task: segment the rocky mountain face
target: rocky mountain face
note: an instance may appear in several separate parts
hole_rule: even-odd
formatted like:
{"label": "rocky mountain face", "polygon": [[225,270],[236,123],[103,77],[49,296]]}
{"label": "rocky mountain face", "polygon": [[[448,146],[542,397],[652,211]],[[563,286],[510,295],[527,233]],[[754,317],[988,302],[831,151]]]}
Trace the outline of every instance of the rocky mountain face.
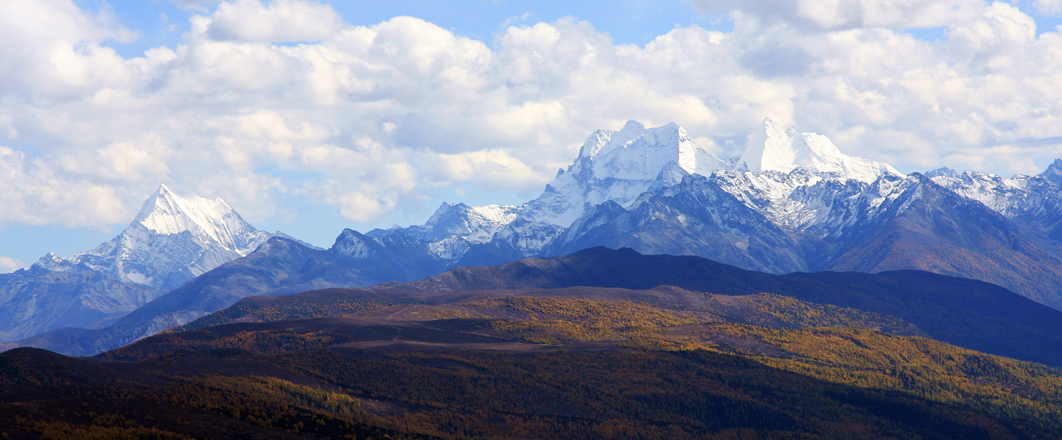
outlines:
{"label": "rocky mountain face", "polygon": [[123,282],[96,271],[54,272],[36,266],[31,268],[0,276],[0,341],[13,341],[63,327],[100,328],[108,326],[123,316],[159,296],[162,292],[147,286]]}

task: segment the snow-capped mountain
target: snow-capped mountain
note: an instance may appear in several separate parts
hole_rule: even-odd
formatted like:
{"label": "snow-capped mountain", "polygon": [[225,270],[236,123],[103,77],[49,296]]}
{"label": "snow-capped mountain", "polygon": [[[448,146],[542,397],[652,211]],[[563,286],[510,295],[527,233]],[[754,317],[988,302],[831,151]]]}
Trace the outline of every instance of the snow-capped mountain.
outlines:
{"label": "snow-capped mountain", "polygon": [[[718,171],[725,176],[719,183],[781,225],[813,222],[824,214],[823,201],[803,200],[793,194],[804,194],[798,189],[824,182],[845,186],[851,180],[866,186],[884,174],[903,176],[889,165],[844,155],[827,137],[812,133],[801,133],[767,118],[751,135],[742,158],[735,163],[722,160],[695,144],[685,130],[673,123],[649,129],[637,121],[630,120],[620,130],[598,130],[591,134],[581,147],[572,165],[559,171],[540,196],[520,206],[469,207],[463,204],[443,204],[425,225],[373,231],[365,235],[377,238],[396,233],[428,241],[440,257],[456,259],[477,244],[503,242],[523,256],[535,255],[592,207],[610,201],[628,210],[644,193],[674,186],[690,175],[709,176]],[[805,170],[804,174],[787,175],[792,170]]]}
{"label": "snow-capped mountain", "polygon": [[1025,229],[1025,234],[1044,250],[1062,260],[1062,176],[1062,160],[1057,160],[1038,176],[1015,175],[1009,178],[973,171],[936,175],[931,179],[936,183],[968,198],[976,200]]}
{"label": "snow-capped mountain", "polygon": [[[881,175],[903,176],[889,165],[845,155],[826,137],[812,133],[801,133],[767,118],[750,138],[741,161],[724,161],[695,144],[685,130],[673,123],[651,129],[631,119],[620,130],[597,130],[581,146],[572,165],[559,171],[540,196],[520,206],[497,206],[470,207],[463,204],[444,203],[424,225],[370,231],[364,236],[378,241],[388,236],[398,234],[425,242],[430,253],[455,265],[463,262],[491,264],[507,259],[537,255],[544,251],[563,232],[595,206],[610,201],[625,210],[635,205],[644,194],[678,185],[686,176],[719,174],[718,184],[781,226],[796,226],[801,223],[813,223],[827,214],[832,203],[815,199],[801,189],[818,184],[840,186],[851,185],[850,192],[867,186]],[[786,174],[795,170],[803,170],[794,175]]]}
{"label": "snow-capped mountain", "polygon": [[50,254],[40,259],[35,266],[54,271],[95,270],[120,280],[166,290],[172,289],[197,276],[224,263],[246,255],[273,235],[251,227],[221,198],[212,200],[199,197],[182,198],[162,184],[157,191],[149,197],[132,223],[115,238],[91,250],[66,259]]}
{"label": "snow-capped mountain", "polygon": [[964,196],[978,201],[1008,218],[1016,218],[1031,214],[1058,214],[1062,206],[1062,195],[1057,191],[1059,183],[1051,180],[1059,170],[1056,166],[1062,166],[1062,161],[1057,161],[1040,176],[1017,175],[1007,178],[991,174],[973,171],[936,175],[932,177],[933,181]]}
{"label": "snow-capped mountain", "polygon": [[[361,232],[345,229],[329,250],[315,250],[286,238],[275,238],[245,258],[223,266],[167,294],[107,328],[77,335],[95,341],[77,346],[108,349],[223,308],[248,295],[293,293],[298,289],[369,285],[386,281],[409,281],[434,275],[456,266],[491,266],[524,257],[564,255],[594,246],[629,247],[644,254],[697,255],[743,268],[778,273],[830,270],[873,272],[902,269],[916,269],[996,283],[1041,303],[1062,309],[1062,214],[1061,159],[1041,175],[1006,178],[975,172],[959,173],[946,168],[903,176],[889,165],[845,155],[824,136],[796,131],[768,119],[750,136],[741,160],[722,161],[699,147],[675,123],[651,129],[631,120],[620,130],[594,132],[584,143],[572,165],[560,172],[540,196],[519,206],[472,206],[445,202],[424,225]],[[177,236],[227,244],[232,255],[253,247],[255,231],[240,221],[216,221],[224,216],[187,214],[229,212],[220,200],[192,210],[162,187],[127,231],[137,231],[76,258],[82,267],[111,255],[137,255],[136,235],[178,231]],[[143,258],[119,266],[154,279]],[[152,219],[156,211],[176,218]],[[98,264],[98,268],[113,269],[118,263]]]}
{"label": "snow-capped mountain", "polygon": [[791,127],[785,127],[770,118],[766,118],[759,129],[750,136],[746,149],[738,161],[738,166],[742,169],[755,172],[768,171],[777,171],[786,173],[800,167],[815,172],[838,173],[848,178],[870,183],[884,173],[901,174],[890,165],[866,159],[853,157],[844,154],[825,136],[813,133],[802,133]]}
{"label": "snow-capped mountain", "polygon": [[163,185],[147,200],[131,224],[113,239],[68,259],[49,253],[30,268],[0,277],[0,340],[19,339],[62,327],[101,328],[114,322],[191,279],[222,264],[248,254],[273,235],[252,228],[222,199],[210,200],[198,197],[181,198]]}
{"label": "snow-capped mountain", "polygon": [[519,209],[513,206],[490,205],[477,207],[470,207],[462,203],[443,203],[440,207],[428,220],[423,226],[412,226],[403,230],[404,234],[415,238],[433,242],[454,236],[459,236],[472,243],[483,243],[489,241],[503,226],[513,222],[517,217]]}
{"label": "snow-capped mountain", "polygon": [[[679,183],[684,175],[707,174],[727,167],[726,163],[695,144],[684,130],[674,123],[654,128],[649,128],[631,119],[619,130],[599,130],[591,134],[581,147],[574,163],[565,170],[561,170],[540,196],[520,206],[503,206],[495,205],[472,207],[462,204],[444,203],[424,225],[370,231],[364,235],[376,241],[391,235],[400,234],[427,242],[430,252],[438,258],[449,260],[453,266],[460,263],[493,263],[495,259],[514,258],[536,255],[554,238],[589,208],[606,201],[613,201],[627,207],[640,195],[653,187],[665,187]],[[486,259],[483,253],[494,256]]]}
{"label": "snow-capped mountain", "polygon": [[609,200],[625,207],[630,206],[637,197],[655,185],[670,186],[680,181],[683,176],[691,174],[709,175],[712,171],[728,168],[725,162],[695,144],[684,130],[674,123],[654,128],[648,128],[632,119],[621,130],[599,130],[593,133],[582,146],[573,164],[566,170],[560,170],[554,180],[547,185],[543,194],[522,206],[520,216],[529,221],[568,226],[588,208]]}
{"label": "snow-capped mountain", "polygon": [[[675,123],[651,129],[631,120],[621,129],[595,131],[582,146],[573,164],[559,173],[540,196],[520,206],[476,208],[445,203],[426,225],[368,233],[376,240],[396,233],[421,240],[434,258],[448,260],[444,266],[498,263],[528,255],[555,256],[594,246],[631,247],[640,252],[699,255],[742,267],[776,273],[842,268],[848,270],[922,269],[994,282],[1056,307],[1062,306],[1062,287],[1044,289],[1025,279],[1052,280],[1062,286],[1062,193],[1056,180],[1062,180],[1062,160],[1037,177],[1018,176],[1008,179],[976,172],[958,173],[947,168],[905,176],[888,164],[846,155],[825,136],[797,131],[768,118],[750,136],[741,157],[728,163],[700,148]],[[901,242],[916,247],[935,242],[937,246],[923,251],[921,257],[884,244]],[[932,216],[950,217],[951,227],[931,221]],[[506,213],[487,218],[479,210]],[[1000,249],[1013,248],[1011,262]]]}

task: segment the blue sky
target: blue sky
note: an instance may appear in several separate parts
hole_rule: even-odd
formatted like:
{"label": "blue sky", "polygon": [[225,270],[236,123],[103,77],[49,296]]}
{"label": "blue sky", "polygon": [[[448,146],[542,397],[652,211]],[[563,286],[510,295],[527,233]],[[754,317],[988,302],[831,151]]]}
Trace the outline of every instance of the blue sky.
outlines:
{"label": "blue sky", "polygon": [[[592,23],[599,30],[607,32],[617,43],[642,45],[678,26],[697,26],[715,29],[727,29],[731,24],[723,14],[710,15],[697,10],[690,2],[681,0],[586,2],[556,1],[494,1],[490,0],[452,1],[396,1],[380,2],[346,1],[329,3],[351,25],[370,26],[397,16],[414,16],[436,24],[458,35],[489,42],[508,25],[541,22],[553,22],[569,16]],[[182,34],[188,30],[188,18],[197,11],[164,0],[103,2],[96,0],[78,0],[77,4],[86,10],[97,11],[102,7],[111,9],[123,25],[140,33],[141,37],[135,42],[110,45],[127,57],[138,56],[148,49],[160,46],[173,47],[180,42]]]}
{"label": "blue sky", "polygon": [[317,245],[328,246],[344,227],[361,230],[423,222],[442,201],[517,204],[535,196],[594,129],[617,128],[632,117],[652,126],[677,121],[704,148],[723,157],[738,154],[749,131],[768,115],[800,130],[827,134],[846,153],[890,163],[905,172],[948,166],[1001,174],[1036,173],[1062,154],[1062,72],[1061,0],[1002,2],[963,0],[894,2],[871,0],[742,2],[727,0],[584,2],[461,1],[321,2],[297,0],[170,1],[10,0],[0,10],[0,184],[0,272],[29,264],[50,250],[66,257],[107,240],[129,223],[141,203],[162,182],[180,194],[223,198],[259,229],[283,231]]}

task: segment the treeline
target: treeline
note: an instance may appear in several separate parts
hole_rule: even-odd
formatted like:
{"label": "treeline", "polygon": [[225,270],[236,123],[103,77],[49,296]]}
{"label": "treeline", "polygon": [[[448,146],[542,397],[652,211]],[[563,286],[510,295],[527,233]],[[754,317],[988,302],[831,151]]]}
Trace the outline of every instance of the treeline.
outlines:
{"label": "treeline", "polygon": [[937,402],[892,388],[880,389],[855,387],[811,378],[737,357],[701,351],[592,353],[564,351],[532,355],[478,353],[465,355],[405,354],[386,360],[360,358],[325,352],[279,355],[283,366],[336,384],[352,395],[398,404],[412,410],[373,422],[443,437],[564,438],[609,438],[615,428],[646,438],[705,438],[725,432],[755,431],[763,438],[807,437],[812,438],[1051,438],[1062,431],[1059,418],[1021,404],[988,416],[975,405]]}

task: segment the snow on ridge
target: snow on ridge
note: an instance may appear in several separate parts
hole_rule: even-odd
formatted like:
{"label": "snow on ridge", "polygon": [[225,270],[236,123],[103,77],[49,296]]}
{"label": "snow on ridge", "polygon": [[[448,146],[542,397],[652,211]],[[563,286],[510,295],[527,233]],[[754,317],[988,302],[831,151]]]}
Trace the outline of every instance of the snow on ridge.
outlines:
{"label": "snow on ridge", "polygon": [[494,234],[499,230],[517,219],[520,208],[515,206],[507,205],[490,205],[474,207],[470,207],[462,203],[450,203],[444,202],[440,206],[423,226],[412,226],[408,228],[398,228],[397,230],[416,238],[432,242],[452,236],[458,236],[472,243],[484,243],[490,241]]}
{"label": "snow on ridge", "polygon": [[[759,131],[753,133],[741,161],[724,161],[697,145],[685,130],[674,123],[649,128],[637,121],[629,119],[620,130],[596,130],[587,137],[573,163],[566,169],[561,169],[540,195],[518,207],[493,205],[472,207],[459,203],[443,203],[424,225],[369,232],[370,236],[399,232],[432,243],[434,253],[455,257],[456,241],[443,243],[448,237],[458,237],[470,243],[485,243],[495,239],[524,243],[520,251],[533,253],[529,239],[543,231],[555,231],[568,227],[592,207],[611,200],[628,210],[644,193],[678,185],[689,175],[718,176],[717,181],[751,208],[763,213],[779,226],[800,228],[820,221],[839,222],[838,205],[824,198],[829,189],[809,190],[820,185],[844,189],[849,204],[858,202],[858,197],[850,192],[869,186],[885,174],[902,180],[903,175],[887,164],[845,155],[825,136],[812,133],[801,133],[767,118]],[[869,203],[872,209],[882,199],[878,197]]]}
{"label": "snow on ridge", "polygon": [[1010,178],[1006,178],[993,174],[974,171],[967,171],[952,176],[944,175],[937,175],[929,178],[934,182],[951,190],[964,197],[976,200],[996,212],[1006,217],[1012,217],[1041,208],[1052,199],[1058,199],[1059,195],[1049,190],[1045,191],[1038,189],[1039,176],[1033,177],[1022,175],[1015,175]]}
{"label": "snow on ridge", "polygon": [[471,211],[474,212],[481,217],[492,222],[506,224],[510,223],[516,219],[517,215],[515,211],[516,206],[510,205],[486,205],[484,206],[471,207]]}

